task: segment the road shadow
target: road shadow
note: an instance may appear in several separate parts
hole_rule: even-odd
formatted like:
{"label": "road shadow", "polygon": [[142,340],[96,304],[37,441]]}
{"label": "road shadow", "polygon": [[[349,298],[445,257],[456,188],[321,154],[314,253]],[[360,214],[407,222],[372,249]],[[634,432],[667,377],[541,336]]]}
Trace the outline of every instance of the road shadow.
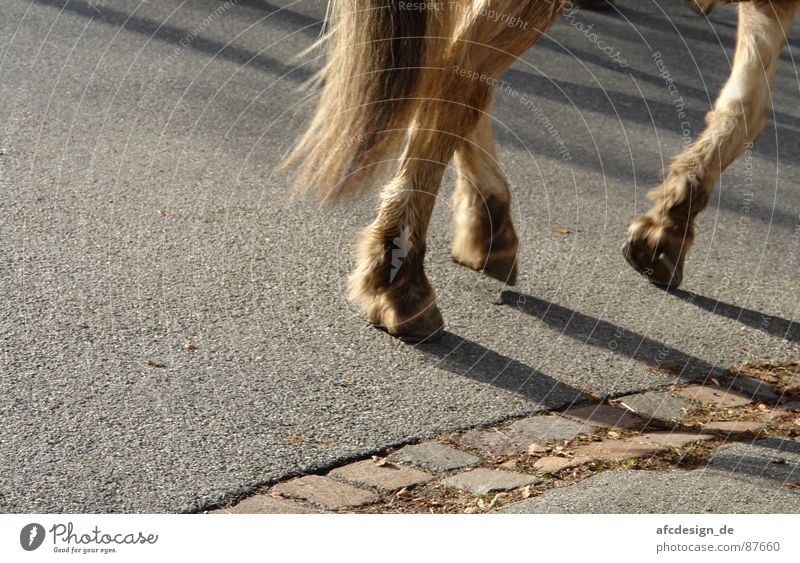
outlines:
{"label": "road shadow", "polygon": [[[268,55],[204,36],[189,28],[155,20],[114,8],[106,3],[80,3],[61,0],[32,0],[36,4],[50,7],[100,23],[142,35],[149,40],[195,51],[288,80],[295,84],[303,84],[311,78],[322,59],[308,61],[284,62]],[[596,88],[550,79],[512,68],[504,75],[504,79],[532,99],[545,98],[568,107],[568,111],[574,111],[573,102],[580,109],[598,111],[627,122],[636,122],[668,131],[675,128],[675,111],[673,106],[661,100],[643,99],[634,93],[613,92],[611,102],[598,103],[598,92]],[[323,28],[318,19],[279,7],[272,3],[255,0],[244,0],[236,6],[266,14],[255,23],[277,23],[289,33],[301,33],[310,40],[317,37]],[[575,157],[575,165],[629,182],[631,177],[630,163],[604,154],[605,166],[601,168],[597,154],[576,143],[570,149]],[[537,152],[544,154],[552,148],[549,143],[543,147],[540,137],[518,129],[512,132],[500,128],[495,132],[499,142],[508,145],[537,146]],[[800,144],[800,121],[789,115],[775,113],[775,126],[780,129],[781,142],[788,145]],[[763,207],[754,202],[750,205],[752,216],[764,221],[794,226],[794,217],[780,209]],[[754,146],[755,153],[774,160],[776,148],[769,134]],[[628,72],[638,80],[645,80],[653,84],[662,84],[653,65],[650,72],[630,68]],[[614,66],[588,50],[575,51],[589,62],[600,64],[610,70]],[[683,95],[696,97],[706,104],[710,101],[707,93],[687,85],[681,89]],[[693,123],[704,123],[705,112],[686,107],[687,119]],[[719,205],[729,211],[737,211],[739,203],[722,197]],[[661,169],[652,171],[652,178],[645,178],[645,183],[654,185],[661,181]],[[533,50],[545,48],[561,50],[547,41]],[[798,131],[789,130],[786,125],[793,125]]]}
{"label": "road shadow", "polygon": [[[235,45],[204,37],[195,29],[179,27],[165,22],[160,22],[112,8],[103,3],[89,3],[65,2],[61,0],[33,0],[33,3],[49,7],[117,28],[121,28],[144,36],[149,40],[167,44],[180,49],[186,48],[217,58],[252,68],[299,83],[304,83],[312,77],[315,71],[310,65],[286,63],[260,52],[253,52]],[[269,12],[263,19],[269,18],[273,13],[287,17],[294,17],[293,13]],[[299,22],[312,27],[308,28],[314,31],[314,23],[309,24],[305,17],[297,16],[302,18]],[[295,30],[300,31],[305,28]]]}
{"label": "road shadow", "polygon": [[665,344],[619,326],[533,296],[512,291],[503,291],[500,296],[503,303],[542,321],[555,331],[586,344],[603,349],[615,354],[626,356],[633,360],[647,365],[652,368],[672,374],[685,381],[704,381],[710,377],[724,375],[724,370],[709,363]]}
{"label": "road shadow", "polygon": [[[655,16],[641,10],[637,10],[631,6],[626,6],[623,10],[626,19],[636,26],[648,28],[654,31],[672,34],[678,33],[683,40],[699,41],[715,46],[722,44],[731,48],[735,45],[735,36],[738,26],[736,13],[731,6],[729,14],[723,14],[724,6],[718,6],[704,23],[704,17],[696,13],[688,6],[688,2],[683,2],[687,11],[681,14],[675,9],[674,14],[685,17],[671,17]],[[790,37],[787,42],[791,48],[797,48],[800,44],[794,39]],[[668,7],[665,11],[669,16],[673,11]],[[688,25],[692,21],[699,22],[699,25]],[[732,21],[725,21],[724,17],[729,17]]]}
{"label": "road shadow", "polygon": [[712,454],[709,465],[711,469],[729,472],[733,475],[742,477],[747,476],[770,480],[785,484],[800,480],[800,462],[787,460],[781,453],[794,457],[800,455],[800,442],[786,438],[768,438],[749,442],[750,446],[762,448],[774,451],[760,456],[758,452],[753,452],[754,455],[747,455],[734,445],[725,446]]}
{"label": "road shadow", "polygon": [[[564,106],[564,115],[572,115],[577,109],[597,112],[619,120],[621,124],[638,123],[658,131],[672,131],[675,126],[674,107],[662,101],[631,92],[612,91],[605,93],[597,88],[547,76],[540,76],[513,67],[504,74],[504,79],[538,108],[542,99]],[[631,182],[632,171],[629,162],[620,157],[627,149],[621,145],[617,154],[603,147],[600,154],[591,144],[570,143],[569,149],[574,158],[570,165],[616,178],[625,183]],[[753,147],[753,153],[772,162],[778,153],[775,138],[779,138],[781,144],[800,145],[800,120],[790,115],[776,113],[769,122],[768,131]],[[499,121],[494,129],[497,141],[500,145],[525,148],[534,147],[537,153],[556,157],[551,144],[543,144],[536,131],[518,127],[513,129]],[[762,222],[793,228],[797,223],[795,215],[776,206],[766,206],[753,201],[750,205],[750,216]],[[501,91],[497,105],[502,107],[502,114],[496,111],[495,115],[525,115],[531,120],[532,110],[515,99],[504,99]],[[713,206],[732,212],[741,213],[741,203],[726,192],[716,191]],[[639,171],[639,180],[644,184],[655,186],[663,182],[663,171],[661,167],[654,170]],[[687,122],[704,125],[706,113],[686,106]],[[543,131],[541,122],[533,121],[529,127]],[[563,117],[560,113],[551,120],[557,124]]]}
{"label": "road shadow", "polygon": [[[702,42],[712,46],[726,45],[734,46],[737,23],[724,25],[719,10],[713,23],[691,9],[687,1],[663,8],[664,13],[653,14],[627,6],[621,9],[627,21],[634,26],[643,28],[662,33],[679,36],[681,41],[693,41]],[[735,13],[727,17],[737,18]],[[718,26],[724,29],[714,29]]]}
{"label": "road shadow", "polygon": [[432,343],[417,344],[415,348],[435,359],[437,368],[446,370],[460,377],[464,377],[508,391],[534,402],[549,410],[561,409],[590,401],[592,397],[528,365],[498,353],[470,340],[453,333],[446,331],[440,340]]}
{"label": "road shadow", "polygon": [[775,316],[767,315],[758,311],[737,306],[680,289],[668,289],[667,293],[711,313],[734,320],[752,328],[782,339],[800,343],[800,323]]}
{"label": "road shadow", "polygon": [[294,30],[298,30],[305,34],[317,38],[323,31],[324,25],[324,21],[318,18],[297,12],[285,7],[279,7],[265,0],[238,0],[237,5],[254,9],[260,11],[265,12],[274,19],[279,20],[284,24]]}
{"label": "road shadow", "polygon": [[[503,74],[504,80],[530,100],[544,98],[567,107],[573,113],[576,107],[582,110],[598,112],[625,123],[636,123],[662,131],[672,131],[676,129],[675,106],[664,100],[653,96],[642,97],[632,82],[630,91],[610,90],[604,91],[597,85],[585,85],[567,80],[563,77],[541,76],[527,70],[512,68]],[[800,142],[800,118],[775,110],[770,110],[770,120],[767,126],[777,128],[782,142]],[[686,115],[685,121],[693,125],[695,134],[705,129],[706,107],[700,109],[687,106],[683,109]],[[752,149],[754,153],[767,158],[775,158],[776,144],[766,135],[762,135]],[[705,107],[709,102],[709,95],[703,95],[695,88],[697,98]],[[626,73],[639,80],[644,73],[639,71]],[[648,81],[654,82],[658,77],[654,70]],[[711,92],[711,99],[716,99],[718,92]]]}

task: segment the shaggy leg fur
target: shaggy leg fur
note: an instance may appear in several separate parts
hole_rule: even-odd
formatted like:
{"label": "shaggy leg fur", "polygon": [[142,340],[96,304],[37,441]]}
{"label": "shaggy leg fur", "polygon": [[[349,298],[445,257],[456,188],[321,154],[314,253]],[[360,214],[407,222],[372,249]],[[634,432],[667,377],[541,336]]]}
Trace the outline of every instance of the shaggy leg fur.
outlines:
{"label": "shaggy leg fur", "polygon": [[456,152],[456,161],[458,176],[453,199],[453,238],[452,256],[455,261],[511,285],[516,284],[518,239],[510,215],[510,195],[507,182],[498,163],[488,109],[474,130]]}
{"label": "shaggy leg fur", "polygon": [[629,239],[622,252],[633,267],[655,284],[676,287],[681,283],[685,256],[694,239],[694,220],[707,204],[714,185],[723,171],[756,140],[763,130],[771,107],[770,91],[775,77],[779,54],[786,40],[786,33],[793,20],[798,4],[797,0],[773,1],[753,1],[739,5],[739,25],[737,46],[732,73],[713,109],[706,117],[707,128],[686,150],[674,159],[667,170],[665,182],[651,191],[649,197],[653,203],[652,208],[631,225],[628,232]]}
{"label": "shaggy leg fur", "polygon": [[[420,84],[420,102],[397,175],[383,191],[378,216],[363,235],[358,255],[358,266],[351,278],[350,297],[364,309],[373,323],[383,327],[391,334],[413,341],[437,337],[443,329],[442,317],[435,303],[435,294],[424,273],[425,242],[428,223],[445,167],[467,136],[471,134],[489,106],[496,81],[502,72],[552,24],[562,7],[560,3],[547,0],[487,0],[475,5],[469,0],[462,0],[458,9],[447,3],[446,25],[451,28],[439,36],[452,37],[452,41],[429,50],[425,73]],[[494,21],[484,15],[490,11],[516,18],[527,25],[511,26],[507,21]]]}

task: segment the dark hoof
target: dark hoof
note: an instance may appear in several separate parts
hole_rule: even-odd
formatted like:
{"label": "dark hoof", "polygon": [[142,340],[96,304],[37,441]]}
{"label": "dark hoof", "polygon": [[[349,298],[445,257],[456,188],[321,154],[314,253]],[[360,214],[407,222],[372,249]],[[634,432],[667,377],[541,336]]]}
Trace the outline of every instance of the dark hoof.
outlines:
{"label": "dark hoof", "polygon": [[484,266],[481,272],[488,276],[511,286],[517,285],[518,269],[516,255],[508,257],[499,257],[495,259],[490,258]]}
{"label": "dark hoof", "polygon": [[683,273],[682,260],[673,258],[661,248],[652,249],[645,240],[640,239],[626,242],[622,250],[624,256],[629,264],[638,272],[645,277],[652,283],[659,286],[671,288],[676,288],[681,284]]}
{"label": "dark hoof", "polygon": [[432,333],[423,335],[421,334],[407,334],[395,335],[401,342],[412,345],[414,344],[431,343],[438,342],[444,334],[444,324],[435,329]]}
{"label": "dark hoof", "polygon": [[516,285],[518,276],[518,266],[515,254],[511,256],[502,256],[494,258],[491,257],[485,262],[461,260],[455,256],[452,256],[452,260],[456,263],[465,266],[506,284],[510,286]]}

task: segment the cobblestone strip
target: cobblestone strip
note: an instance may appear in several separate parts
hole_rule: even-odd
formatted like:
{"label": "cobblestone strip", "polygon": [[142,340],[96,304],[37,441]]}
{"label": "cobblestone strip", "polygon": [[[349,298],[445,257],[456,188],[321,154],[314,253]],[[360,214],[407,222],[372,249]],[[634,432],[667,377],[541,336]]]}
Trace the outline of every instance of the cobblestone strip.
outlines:
{"label": "cobblestone strip", "polygon": [[347,465],[333,470],[328,474],[332,477],[342,479],[358,485],[375,488],[383,492],[390,492],[421,484],[432,479],[433,475],[421,470],[389,463],[384,460],[380,461],[369,459]]}
{"label": "cobblestone strip", "polygon": [[764,404],[764,397],[782,397],[775,388],[759,380],[757,385],[746,380],[739,388],[748,386],[750,394],[712,385],[688,385],[657,391],[648,391],[612,399],[609,404],[593,404],[546,415],[536,415],[489,427],[439,437],[435,440],[404,446],[385,457],[374,456],[332,469],[325,475],[307,475],[277,484],[233,506],[212,511],[218,513],[401,512],[481,512],[540,495],[548,491],[572,485],[608,469],[695,469],[721,457],[715,453],[742,441],[748,444],[755,436],[786,438],[800,437],[800,405],[791,402]]}

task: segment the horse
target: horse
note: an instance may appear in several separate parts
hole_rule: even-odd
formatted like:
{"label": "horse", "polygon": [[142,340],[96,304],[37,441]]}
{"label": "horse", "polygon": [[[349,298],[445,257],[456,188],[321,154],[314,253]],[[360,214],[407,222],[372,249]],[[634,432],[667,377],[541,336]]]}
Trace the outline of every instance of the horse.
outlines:
{"label": "horse", "polygon": [[[307,129],[284,162],[284,166],[299,164],[294,190],[312,192],[325,203],[363,194],[377,175],[394,173],[382,189],[376,219],[363,231],[356,252],[357,265],[349,280],[349,298],[365,312],[371,323],[410,343],[434,339],[443,333],[444,322],[424,270],[427,227],[446,166],[453,159],[457,173],[453,202],[453,260],[511,285],[516,283],[518,239],[511,217],[509,185],[498,163],[490,117],[498,77],[540,37],[572,3],[565,0],[452,0],[416,2],[393,0],[330,0],[323,39],[327,51],[319,103]],[[738,7],[737,43],[731,73],[706,119],[706,129],[668,164],[662,184],[649,191],[650,209],[630,224],[622,251],[628,263],[653,284],[670,288],[681,284],[686,256],[695,238],[695,219],[708,203],[712,189],[722,172],[758,138],[767,123],[778,60],[800,0],[741,0]],[[687,0],[705,14],[716,5],[738,0]]]}

